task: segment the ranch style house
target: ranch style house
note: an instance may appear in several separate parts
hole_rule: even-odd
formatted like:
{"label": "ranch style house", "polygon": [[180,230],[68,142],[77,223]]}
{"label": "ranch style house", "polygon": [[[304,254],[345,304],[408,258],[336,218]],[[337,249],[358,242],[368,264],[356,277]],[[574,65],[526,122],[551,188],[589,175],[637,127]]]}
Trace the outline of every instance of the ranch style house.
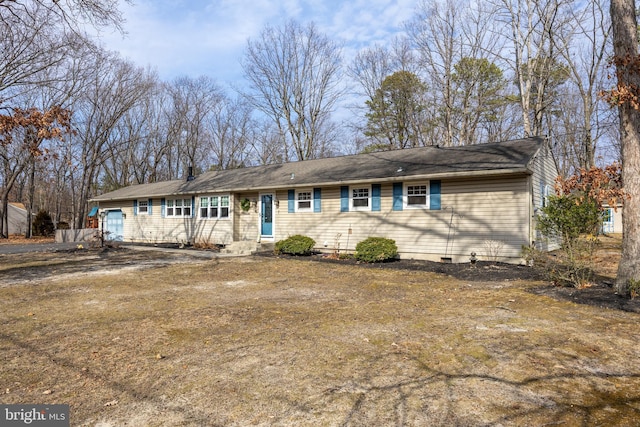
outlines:
{"label": "ranch style house", "polygon": [[544,249],[547,244],[538,236],[535,227],[536,213],[552,190],[558,171],[547,140],[541,136],[502,142],[453,147],[431,146],[209,172],[185,179],[128,186],[93,198],[102,214],[101,226],[106,233],[107,238],[126,242],[234,245],[245,245],[252,249],[299,234],[313,238],[319,251],[353,251],[358,242],[370,236],[391,238],[396,241],[401,258],[454,262],[468,262],[473,251],[480,260],[491,259],[515,263],[521,262],[522,247],[533,244]]}

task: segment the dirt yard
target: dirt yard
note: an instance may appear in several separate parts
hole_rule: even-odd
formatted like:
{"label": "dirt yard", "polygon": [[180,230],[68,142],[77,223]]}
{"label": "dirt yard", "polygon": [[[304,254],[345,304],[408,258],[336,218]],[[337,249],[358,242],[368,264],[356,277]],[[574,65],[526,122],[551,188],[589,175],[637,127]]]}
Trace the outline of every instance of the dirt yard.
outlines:
{"label": "dirt yard", "polygon": [[384,425],[447,426],[638,425],[640,418],[639,313],[611,308],[594,305],[581,304],[556,292],[521,268],[483,265],[471,271],[469,265],[436,273],[418,267],[400,268],[401,264],[370,266],[270,257],[229,258],[207,261],[173,253],[86,249],[52,254],[0,255],[0,403],[69,403],[73,426],[218,426],[274,425],[379,426]]}

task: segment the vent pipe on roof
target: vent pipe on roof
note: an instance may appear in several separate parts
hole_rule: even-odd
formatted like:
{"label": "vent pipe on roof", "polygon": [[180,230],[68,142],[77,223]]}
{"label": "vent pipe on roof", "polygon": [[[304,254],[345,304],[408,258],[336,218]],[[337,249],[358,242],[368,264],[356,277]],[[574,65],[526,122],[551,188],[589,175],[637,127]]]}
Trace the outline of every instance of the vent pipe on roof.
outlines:
{"label": "vent pipe on roof", "polygon": [[193,167],[191,166],[188,167],[188,172],[187,181],[191,181],[195,179],[195,176],[193,174]]}

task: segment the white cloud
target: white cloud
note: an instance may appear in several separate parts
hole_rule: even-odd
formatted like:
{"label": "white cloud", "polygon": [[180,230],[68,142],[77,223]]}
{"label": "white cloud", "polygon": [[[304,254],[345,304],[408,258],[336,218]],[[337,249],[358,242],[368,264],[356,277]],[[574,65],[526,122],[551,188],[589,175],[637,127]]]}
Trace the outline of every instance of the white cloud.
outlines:
{"label": "white cloud", "polygon": [[256,38],[266,24],[278,25],[291,18],[303,23],[314,21],[320,30],[342,42],[352,51],[377,43],[390,42],[396,32],[401,30],[401,23],[412,15],[415,0],[357,0],[352,2],[312,0],[139,0],[133,5],[122,4],[127,22],[124,26],[128,34],[124,39],[118,34],[102,34],[102,41],[108,49],[120,51],[123,56],[143,66],[150,65],[158,70],[161,78],[168,79],[185,74],[195,76],[206,74],[223,83],[237,83],[242,80],[240,63],[248,38]]}

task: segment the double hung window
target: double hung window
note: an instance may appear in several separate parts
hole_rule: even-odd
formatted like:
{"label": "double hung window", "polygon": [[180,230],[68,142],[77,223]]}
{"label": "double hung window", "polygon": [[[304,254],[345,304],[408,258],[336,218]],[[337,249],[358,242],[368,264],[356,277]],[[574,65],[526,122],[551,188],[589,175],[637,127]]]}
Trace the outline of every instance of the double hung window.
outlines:
{"label": "double hung window", "polygon": [[190,217],[192,213],[191,210],[192,209],[191,204],[192,204],[191,199],[167,199],[166,202],[166,217]]}
{"label": "double hung window", "polygon": [[352,188],[351,198],[352,208],[355,210],[366,210],[370,209],[370,187],[361,187],[359,188]]}
{"label": "double hung window", "polygon": [[312,201],[313,199],[311,191],[301,191],[297,193],[297,211],[310,211],[312,208]]}
{"label": "double hung window", "polygon": [[139,200],[137,206],[137,213],[140,214],[148,214],[149,210],[148,204],[148,200]]}
{"label": "double hung window", "polygon": [[203,218],[217,219],[222,218],[228,218],[230,210],[230,197],[227,195],[223,196],[209,196],[200,198],[200,217]]}
{"label": "double hung window", "polygon": [[407,207],[418,207],[422,208],[427,207],[428,199],[428,189],[427,185],[421,184],[417,185],[407,185]]}

